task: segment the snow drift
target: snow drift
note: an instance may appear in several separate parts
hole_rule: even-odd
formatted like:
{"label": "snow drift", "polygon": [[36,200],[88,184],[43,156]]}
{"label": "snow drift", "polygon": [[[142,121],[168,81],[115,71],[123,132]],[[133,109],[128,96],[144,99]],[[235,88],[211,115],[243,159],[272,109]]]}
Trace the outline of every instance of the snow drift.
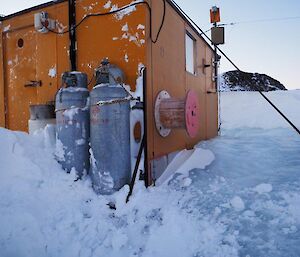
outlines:
{"label": "snow drift", "polygon": [[[194,163],[188,167],[193,169],[187,174],[175,174],[171,180],[159,187],[144,188],[143,183],[138,183],[128,204],[124,204],[129,187],[124,188],[112,196],[97,196],[92,190],[90,181],[87,177],[80,181],[75,181],[75,174],[66,174],[54,159],[54,140],[51,136],[51,126],[32,137],[24,133],[0,129],[0,250],[2,257],[85,256],[200,256],[300,256],[300,139],[256,93],[225,93],[221,95],[222,135],[212,140],[200,142],[197,149],[216,159],[208,166],[204,165],[200,171]],[[300,91],[267,93],[269,97],[299,126]],[[117,210],[110,210],[106,204],[110,201],[116,202]]]}
{"label": "snow drift", "polygon": [[[290,129],[290,125],[272,108],[272,106],[263,99],[258,92],[225,92],[220,95],[221,106],[220,111],[222,126],[223,129],[250,128],[275,129],[276,128],[286,128]],[[300,90],[293,90],[291,91],[278,91],[263,93],[300,129],[300,120],[299,116],[300,110]]]}

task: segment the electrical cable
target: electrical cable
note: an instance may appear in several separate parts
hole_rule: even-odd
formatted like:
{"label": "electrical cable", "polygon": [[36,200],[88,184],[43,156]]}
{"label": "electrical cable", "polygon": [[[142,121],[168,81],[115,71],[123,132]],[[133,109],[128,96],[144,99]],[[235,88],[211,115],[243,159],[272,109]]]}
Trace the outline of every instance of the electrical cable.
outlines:
{"label": "electrical cable", "polygon": [[[166,13],[166,0],[162,0],[163,2],[163,15],[162,19],[157,35],[155,40],[152,40],[152,35],[151,38],[152,43],[154,43],[155,44],[158,40],[160,33],[164,24]],[[151,23],[152,25],[152,17],[150,17],[150,30],[152,31],[152,27],[151,29],[152,26]],[[152,14],[150,11],[150,16],[152,16]],[[152,8],[148,9],[151,10],[151,9]]]}
{"label": "electrical cable", "polygon": [[[300,130],[294,125],[292,121],[289,120],[287,116],[285,116],[273,102],[266,96],[263,93],[258,87],[257,85],[253,84],[255,88],[264,99],[281,115],[283,119],[285,119],[294,130],[300,135]],[[200,27],[186,14],[183,10],[174,0],[170,0],[181,13],[198,29],[204,36],[207,40],[213,44],[212,40],[208,37]],[[226,59],[239,71],[242,72],[239,68],[223,51],[216,45],[215,46]]]}
{"label": "electrical cable", "polygon": [[150,34],[151,42],[155,44],[157,42],[163,26],[164,24],[166,12],[166,0],[162,0],[164,6],[163,11],[163,15],[161,23],[155,39],[153,39],[152,30],[152,11],[151,7],[148,2],[135,2],[112,11],[103,13],[94,13],[85,15],[76,25],[69,29],[65,31],[59,32],[53,31],[55,30],[47,29],[51,32],[60,35],[62,35],[73,31],[78,27],[86,20],[91,17],[96,17],[101,16],[112,15],[124,10],[125,10],[131,7],[141,5],[146,5],[148,12],[149,10],[150,22]]}
{"label": "electrical cable", "polygon": [[87,86],[91,86],[90,85],[95,77],[95,74],[93,73],[91,78],[87,85]]}
{"label": "electrical cable", "polygon": [[[292,17],[276,18],[262,19],[254,20],[242,21],[234,22],[224,23],[220,23],[217,25],[218,27],[223,26],[232,26],[241,24],[245,24],[260,23],[276,21],[280,21],[291,20],[300,19],[300,16],[294,16],[296,17]],[[206,30],[205,34],[207,32]]]}
{"label": "electrical cable", "polygon": [[127,93],[130,97],[130,100],[136,100],[136,99],[129,90],[125,87],[123,83],[118,82],[117,79],[112,75],[114,74],[109,73],[109,76],[112,77],[112,78],[117,85],[121,85],[121,86]]}
{"label": "electrical cable", "polygon": [[211,28],[201,33],[200,35],[205,34],[211,30]]}
{"label": "electrical cable", "polygon": [[292,17],[287,17],[277,18],[261,19],[254,20],[242,21],[227,23],[219,24],[219,26],[235,25],[239,24],[243,24],[260,23],[267,22],[280,21],[291,20],[300,19],[300,16],[296,16]]}

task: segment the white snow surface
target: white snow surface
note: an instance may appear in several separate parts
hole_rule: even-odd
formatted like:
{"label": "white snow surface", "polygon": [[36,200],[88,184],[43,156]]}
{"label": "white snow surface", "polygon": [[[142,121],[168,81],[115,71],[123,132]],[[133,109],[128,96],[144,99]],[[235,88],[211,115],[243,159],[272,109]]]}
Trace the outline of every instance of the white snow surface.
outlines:
{"label": "white snow surface", "polygon": [[[266,129],[285,128],[289,128],[290,126],[263,98],[258,92],[225,92],[220,94],[221,108],[221,116],[222,128],[226,129],[247,128],[259,128]],[[299,129],[300,126],[300,120],[299,116],[300,110],[300,90],[292,90],[290,91],[275,91],[264,93]]]}
{"label": "white snow surface", "polygon": [[259,194],[267,193],[271,192],[273,188],[271,184],[262,183],[262,184],[257,185],[253,190]]}
{"label": "white snow surface", "polygon": [[230,201],[231,206],[237,211],[243,211],[245,209],[245,205],[243,201],[239,196],[234,196],[236,197],[233,197]]}
{"label": "white snow surface", "polygon": [[[213,155],[214,159],[200,170],[190,163],[189,171],[184,171],[185,177],[176,173],[169,182],[157,187],[144,188],[142,181],[137,183],[129,202],[125,204],[128,186],[111,196],[97,196],[92,189],[90,180],[87,176],[77,182],[75,173],[66,174],[54,158],[55,145],[49,130],[32,135],[0,129],[0,257],[55,256],[59,257],[122,256],[156,256],[160,257],[177,256],[187,257],[250,256],[300,256],[300,137],[278,117],[276,113],[261,100],[258,94],[246,92],[231,92],[221,94],[222,112],[222,129],[220,137],[199,143],[195,148],[206,152],[207,156]],[[299,126],[300,91],[278,91],[266,94]],[[106,206],[109,201],[115,202],[117,209],[113,211]]]}

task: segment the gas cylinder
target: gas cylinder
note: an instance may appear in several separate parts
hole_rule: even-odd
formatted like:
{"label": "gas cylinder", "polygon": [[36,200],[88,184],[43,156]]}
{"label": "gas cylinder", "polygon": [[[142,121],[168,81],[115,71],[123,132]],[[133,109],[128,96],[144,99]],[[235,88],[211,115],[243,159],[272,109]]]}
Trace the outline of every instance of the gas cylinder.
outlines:
{"label": "gas cylinder", "polygon": [[74,170],[79,178],[89,171],[89,105],[88,101],[89,97],[89,92],[87,88],[87,76],[85,73],[77,72],[65,72],[62,76],[62,88],[57,92],[56,97],[56,157],[58,161],[67,172]]}
{"label": "gas cylinder", "polygon": [[55,108],[54,104],[39,104],[37,105],[31,105],[29,106],[30,114],[30,118],[28,122],[28,130],[29,134],[34,134],[34,133],[43,129],[49,124],[54,125],[56,124],[55,113]]}
{"label": "gas cylinder", "polygon": [[130,182],[131,172],[130,141],[130,103],[129,94],[122,85],[124,78],[123,72],[116,66],[111,64],[106,58],[96,72],[96,80],[97,84],[90,93],[90,124],[91,162],[90,175],[92,179],[93,187],[96,192],[100,194],[111,194]]}

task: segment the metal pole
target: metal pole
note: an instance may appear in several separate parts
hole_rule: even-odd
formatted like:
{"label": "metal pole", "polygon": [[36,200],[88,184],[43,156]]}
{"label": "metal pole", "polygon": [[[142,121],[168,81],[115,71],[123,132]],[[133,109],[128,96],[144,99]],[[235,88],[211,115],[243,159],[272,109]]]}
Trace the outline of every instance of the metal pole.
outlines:
{"label": "metal pole", "polygon": [[132,194],[136,178],[139,166],[142,156],[143,151],[145,146],[145,136],[144,134],[140,145],[140,146],[136,162],[133,174],[131,181],[129,185],[130,189],[126,199],[126,203],[128,202],[130,197]]}
{"label": "metal pole", "polygon": [[[218,61],[219,59],[217,50],[218,50],[217,44],[215,42],[214,45],[214,72],[215,88],[218,99],[218,135],[220,135],[221,127],[221,122],[220,109],[221,111],[220,102],[220,94],[218,86]],[[213,23],[214,27],[217,27],[217,22],[215,22]]]}
{"label": "metal pole", "polygon": [[144,133],[144,178],[145,186],[147,187],[151,185],[152,181],[151,173],[150,173],[148,165],[148,143],[147,139],[148,133],[147,127],[148,129],[147,120],[148,116],[147,115],[148,111],[147,106],[147,68],[145,67],[142,72],[143,76],[143,111]]}
{"label": "metal pole", "polygon": [[[218,91],[218,58],[217,49],[218,49],[216,44],[214,42],[214,73],[215,87],[217,93]],[[213,24],[215,28],[216,26],[217,28],[217,24],[216,22]]]}
{"label": "metal pole", "polygon": [[76,50],[77,46],[76,35],[76,0],[68,0],[69,18],[69,35],[70,45],[69,49],[70,63],[71,71],[76,71],[77,69]]}

